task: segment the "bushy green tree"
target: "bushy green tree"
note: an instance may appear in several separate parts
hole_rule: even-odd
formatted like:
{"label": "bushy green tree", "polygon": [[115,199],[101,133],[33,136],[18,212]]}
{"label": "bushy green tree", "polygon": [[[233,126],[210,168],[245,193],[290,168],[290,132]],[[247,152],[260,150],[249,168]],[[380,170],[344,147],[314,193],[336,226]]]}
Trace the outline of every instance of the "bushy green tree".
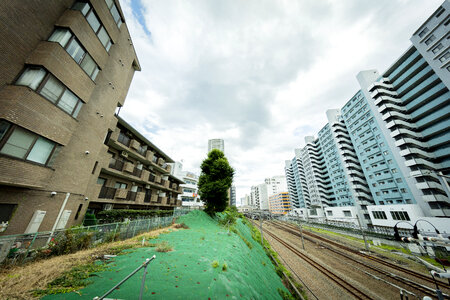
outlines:
{"label": "bushy green tree", "polygon": [[232,184],[234,172],[233,168],[229,164],[227,159],[222,151],[214,149],[208,153],[208,157],[201,163],[201,173],[198,184],[199,194],[205,203],[205,212],[211,215],[217,212],[222,212],[227,207],[228,197],[228,191]]}

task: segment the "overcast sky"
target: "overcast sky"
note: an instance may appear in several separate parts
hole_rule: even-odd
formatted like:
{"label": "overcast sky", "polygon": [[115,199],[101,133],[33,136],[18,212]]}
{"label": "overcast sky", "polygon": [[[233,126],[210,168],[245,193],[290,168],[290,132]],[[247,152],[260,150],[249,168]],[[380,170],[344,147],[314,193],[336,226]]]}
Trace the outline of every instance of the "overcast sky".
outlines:
{"label": "overcast sky", "polygon": [[284,174],[284,161],[294,157],[294,148],[304,147],[304,136],[316,134],[326,123],[325,110],[332,108],[339,108],[359,90],[355,76],[360,71],[374,68],[382,72],[411,45],[409,38],[414,32],[441,4],[443,0],[292,0],[288,1],[276,0],[196,0],[120,0],[142,70],[135,73],[121,116],[128,121],[174,160],[183,162],[183,170],[200,173],[199,166],[207,154],[207,139],[220,138],[225,139],[225,153],[235,172],[234,183],[237,189],[237,200],[250,192],[250,186],[262,183],[264,178]]}

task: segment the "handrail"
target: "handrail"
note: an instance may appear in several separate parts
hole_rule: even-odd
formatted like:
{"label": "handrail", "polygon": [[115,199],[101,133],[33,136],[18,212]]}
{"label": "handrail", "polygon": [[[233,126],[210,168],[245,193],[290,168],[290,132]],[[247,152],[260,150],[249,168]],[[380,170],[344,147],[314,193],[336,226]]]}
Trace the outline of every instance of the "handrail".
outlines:
{"label": "handrail", "polygon": [[100,297],[97,296],[92,299],[95,300],[101,300],[103,299],[111,293],[117,288],[130,278],[141,269],[144,268],[144,273],[141,285],[139,300],[143,299],[142,298],[144,287],[147,270],[147,267],[150,262],[156,258],[156,255],[152,255],[154,256],[149,259],[148,257],[146,260],[143,264],[136,269],[117,284]]}

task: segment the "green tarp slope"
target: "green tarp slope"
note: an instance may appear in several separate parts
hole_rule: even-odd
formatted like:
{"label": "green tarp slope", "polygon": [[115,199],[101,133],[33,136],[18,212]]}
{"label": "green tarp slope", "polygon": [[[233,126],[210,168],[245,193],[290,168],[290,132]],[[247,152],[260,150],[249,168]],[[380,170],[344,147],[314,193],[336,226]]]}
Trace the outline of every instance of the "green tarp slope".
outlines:
{"label": "green tarp slope", "polygon": [[[74,293],[47,296],[45,299],[92,299],[96,296],[100,296],[130,273],[148,258],[156,254],[156,259],[149,264],[143,299],[282,299],[276,289],[280,288],[286,291],[272,264],[260,245],[252,239],[249,228],[239,220],[236,227],[253,246],[251,250],[237,234],[230,233],[202,211],[193,211],[187,215],[180,217],[178,223],[183,222],[188,225],[189,229],[170,232],[150,241],[152,243],[159,243],[165,240],[173,247],[173,251],[164,253],[156,252],[155,247],[146,247],[137,249],[115,258],[108,270],[97,274],[92,279],[93,283],[78,291],[81,295]],[[138,299],[143,271],[141,270],[118,289],[111,293],[107,298],[120,299]],[[219,263],[217,267],[213,265],[215,261]]]}

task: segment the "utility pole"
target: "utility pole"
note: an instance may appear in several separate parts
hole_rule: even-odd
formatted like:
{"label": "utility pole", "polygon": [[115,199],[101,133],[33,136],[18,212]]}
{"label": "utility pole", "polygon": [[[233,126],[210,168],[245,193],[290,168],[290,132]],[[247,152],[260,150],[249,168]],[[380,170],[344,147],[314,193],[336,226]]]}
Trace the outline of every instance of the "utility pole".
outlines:
{"label": "utility pole", "polygon": [[299,228],[301,236],[303,250],[305,250],[304,242],[303,233],[302,226],[300,222],[300,218],[299,220]]}
{"label": "utility pole", "polygon": [[364,240],[366,250],[369,251],[370,251],[369,248],[366,238],[366,237],[362,228],[360,221],[358,217],[356,217],[360,230]]}

